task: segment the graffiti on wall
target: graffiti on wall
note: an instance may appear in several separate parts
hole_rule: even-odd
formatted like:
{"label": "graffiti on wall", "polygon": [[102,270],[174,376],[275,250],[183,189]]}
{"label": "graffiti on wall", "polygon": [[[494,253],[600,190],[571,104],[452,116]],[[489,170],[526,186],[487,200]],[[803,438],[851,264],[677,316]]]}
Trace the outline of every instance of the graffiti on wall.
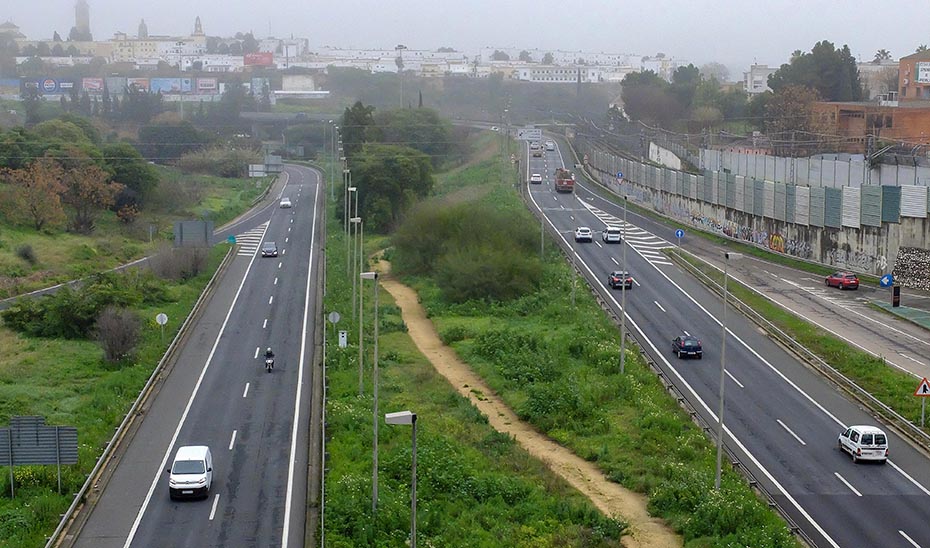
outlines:
{"label": "graffiti on wall", "polygon": [[827,262],[834,265],[841,266],[856,270],[874,272],[884,271],[887,267],[887,260],[885,256],[878,256],[860,252],[837,248],[833,248],[827,252]]}

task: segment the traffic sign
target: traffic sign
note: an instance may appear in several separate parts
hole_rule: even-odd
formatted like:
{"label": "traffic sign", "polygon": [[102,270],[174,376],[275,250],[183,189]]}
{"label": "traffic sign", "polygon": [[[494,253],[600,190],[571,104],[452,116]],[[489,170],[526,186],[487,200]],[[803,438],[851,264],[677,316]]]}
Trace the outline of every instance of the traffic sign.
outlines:
{"label": "traffic sign", "polygon": [[891,287],[894,283],[894,278],[892,274],[888,273],[880,278],[880,287]]}
{"label": "traffic sign", "polygon": [[236,242],[236,238],[234,235],[230,235],[229,237],[228,235],[227,242],[230,244],[235,244]]}
{"label": "traffic sign", "polygon": [[677,229],[675,233],[676,237],[679,239],[683,238],[685,233],[683,229]]}
{"label": "traffic sign", "polygon": [[930,382],[927,378],[923,378],[915,391],[914,395],[920,397],[930,397]]}
{"label": "traffic sign", "polygon": [[341,317],[341,316],[338,312],[334,311],[333,311],[329,313],[328,318],[329,321],[334,324],[338,323]]}
{"label": "traffic sign", "polygon": [[517,131],[517,140],[534,141],[538,141],[542,139],[542,130],[537,128],[518,128]]}
{"label": "traffic sign", "polygon": [[622,172],[618,171],[616,176],[618,179],[622,179],[623,177],[623,176]]}

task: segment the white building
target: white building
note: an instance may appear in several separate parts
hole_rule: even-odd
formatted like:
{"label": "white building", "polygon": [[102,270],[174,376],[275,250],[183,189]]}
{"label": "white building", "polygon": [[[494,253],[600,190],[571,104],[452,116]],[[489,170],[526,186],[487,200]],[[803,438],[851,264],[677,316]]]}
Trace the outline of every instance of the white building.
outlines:
{"label": "white building", "polygon": [[744,90],[751,96],[762,93],[766,91],[771,91],[767,83],[769,76],[778,70],[765,65],[754,64],[750,66],[750,70],[743,73],[743,80]]}

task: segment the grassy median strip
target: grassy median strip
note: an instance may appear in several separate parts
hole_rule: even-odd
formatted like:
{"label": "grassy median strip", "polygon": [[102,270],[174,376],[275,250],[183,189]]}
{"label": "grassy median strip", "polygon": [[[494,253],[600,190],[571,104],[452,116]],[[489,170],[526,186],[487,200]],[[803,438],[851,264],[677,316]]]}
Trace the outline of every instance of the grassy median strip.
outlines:
{"label": "grassy median strip", "polygon": [[[760,314],[800,344],[915,425],[919,424],[921,403],[913,395],[918,382],[913,376],[887,365],[881,358],[855,348],[847,342],[786,310],[757,292],[749,289],[731,277],[728,283],[728,290],[735,297]],[[681,254],[681,259],[686,261],[722,287],[723,273],[714,267],[687,254]]]}
{"label": "grassy median strip", "polygon": [[[414,286],[445,343],[474,368],[520,417],[585,459],[596,463],[613,481],[650,496],[649,511],[664,518],[691,543],[702,545],[791,546],[796,544],[784,524],[734,471],[725,470],[721,492],[714,492],[714,450],[709,440],[669,394],[634,348],[629,350],[625,373],[619,373],[619,332],[579,279],[574,307],[571,300],[573,275],[563,256],[550,245],[533,276],[521,281],[526,288],[519,297],[503,300],[476,298],[455,302],[449,296],[467,294],[467,284],[451,279],[446,264],[459,265],[461,278],[484,274],[484,268],[508,268],[494,247],[480,245],[482,229],[511,235],[515,239],[530,233],[536,242],[517,251],[507,248],[506,256],[517,266],[539,256],[539,227],[511,187],[463,172],[458,185],[447,185],[465,196],[468,185],[491,186],[490,190],[474,189],[465,218],[476,218],[476,211],[492,211],[503,217],[506,228],[483,226],[499,217],[487,215],[461,232],[461,217],[436,213],[445,204],[442,195],[424,209],[431,231],[453,236],[443,247],[448,257],[436,259],[437,271],[406,275],[405,282]],[[405,264],[404,245],[416,245],[416,239],[404,238],[403,228],[397,238],[396,264]],[[419,264],[416,255],[406,263]]]}
{"label": "grassy median strip", "polygon": [[[208,265],[201,274],[184,282],[160,282],[168,301],[158,305],[134,310],[144,319],[141,341],[132,360],[116,365],[104,364],[100,347],[90,340],[38,338],[18,334],[5,327],[0,329],[0,346],[5,350],[0,355],[0,424],[7,426],[12,415],[40,415],[46,417],[46,424],[74,426],[78,429],[79,461],[77,465],[62,467],[62,495],[57,494],[56,466],[20,466],[14,468],[15,498],[10,498],[9,472],[6,467],[0,475],[0,548],[42,546],[92,469],[106,444],[125,415],[228,250],[226,245],[212,248]],[[163,311],[169,317],[164,339],[154,317]]]}
{"label": "grassy median strip", "polygon": [[[352,286],[346,274],[344,235],[338,219],[329,223],[328,249],[327,266],[326,314],[335,309],[343,317],[335,327],[328,323],[327,370],[328,389],[325,536],[328,547],[377,546],[402,546],[409,532],[411,435],[409,427],[385,425],[383,414],[408,409],[418,414],[418,543],[424,546],[536,546],[619,547],[627,524],[601,515],[593,504],[522,449],[508,436],[491,429],[486,418],[439,375],[419,352],[407,334],[399,311],[386,291],[380,291],[379,322],[379,491],[377,519],[372,518],[372,430],[373,282],[365,280],[361,290],[365,292],[365,343],[364,394],[358,395],[358,325],[350,310]],[[350,344],[341,350],[335,342],[335,330],[347,329]],[[384,244],[383,238],[370,238],[366,248],[373,250]]]}

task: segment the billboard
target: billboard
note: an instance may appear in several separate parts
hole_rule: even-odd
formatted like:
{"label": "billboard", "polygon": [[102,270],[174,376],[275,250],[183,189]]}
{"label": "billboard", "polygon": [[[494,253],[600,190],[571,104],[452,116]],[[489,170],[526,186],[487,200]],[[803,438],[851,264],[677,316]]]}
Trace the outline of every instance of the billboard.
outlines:
{"label": "billboard", "polygon": [[193,78],[181,78],[181,93],[191,93],[193,90]]}
{"label": "billboard", "polygon": [[121,96],[125,93],[125,89],[127,85],[127,81],[126,77],[105,77],[105,83],[106,89],[108,89],[110,94]]}
{"label": "billboard", "polygon": [[82,90],[92,94],[101,93],[104,91],[104,78],[82,78]]}
{"label": "billboard", "polygon": [[150,78],[150,89],[151,93],[173,94],[177,94],[181,93],[181,78]]}
{"label": "billboard", "polygon": [[243,62],[245,66],[269,66],[274,64],[272,52],[259,52],[255,53],[251,53],[243,55]]}
{"label": "billboard", "polygon": [[271,88],[270,86],[270,82],[268,78],[251,78],[251,87],[250,89],[251,93],[257,97],[260,97],[263,93],[264,89],[267,87],[270,93]]}
{"label": "billboard", "polygon": [[148,92],[150,89],[150,82],[148,78],[127,78],[127,88],[134,88],[140,91]]}
{"label": "billboard", "polygon": [[917,62],[916,65],[916,83],[930,83],[930,62]]}
{"label": "billboard", "polygon": [[197,78],[197,86],[196,88],[198,93],[216,93],[218,89],[218,83],[216,78]]}

